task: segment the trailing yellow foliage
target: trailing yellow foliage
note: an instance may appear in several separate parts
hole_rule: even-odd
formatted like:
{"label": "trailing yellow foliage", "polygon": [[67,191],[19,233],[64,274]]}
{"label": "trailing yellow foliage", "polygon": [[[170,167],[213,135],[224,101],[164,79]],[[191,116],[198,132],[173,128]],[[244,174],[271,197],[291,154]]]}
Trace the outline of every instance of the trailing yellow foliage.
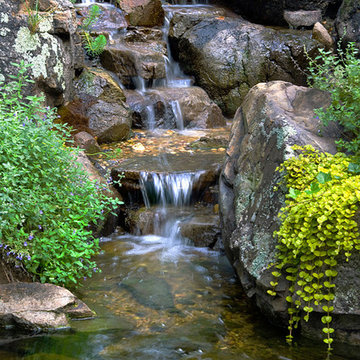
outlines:
{"label": "trailing yellow foliage", "polygon": [[280,229],[273,234],[278,238],[276,271],[272,272],[275,279],[271,282],[272,290],[267,291],[271,295],[276,295],[277,278],[281,276],[281,270],[286,275],[286,279],[291,282],[290,289],[291,296],[286,297],[290,304],[289,311],[290,317],[288,342],[292,341],[292,329],[296,328],[299,320],[299,310],[303,310],[305,314],[304,319],[308,321],[310,312],[314,310],[314,305],[320,305],[326,314],[322,319],[324,326],[323,331],[326,336],[324,340],[330,350],[332,341],[331,334],[335,331],[330,326],[333,308],[332,303],[334,299],[334,279],[337,275],[336,267],[339,256],[345,256],[347,261],[352,252],[360,250],[359,229],[355,218],[360,200],[360,167],[352,162],[352,158],[340,152],[334,155],[319,152],[310,146],[300,147],[295,145],[294,150],[300,151],[300,155],[284,162],[277,170],[285,173],[282,184],[288,186],[289,192],[286,196],[285,206],[281,208],[279,215],[281,222]]}

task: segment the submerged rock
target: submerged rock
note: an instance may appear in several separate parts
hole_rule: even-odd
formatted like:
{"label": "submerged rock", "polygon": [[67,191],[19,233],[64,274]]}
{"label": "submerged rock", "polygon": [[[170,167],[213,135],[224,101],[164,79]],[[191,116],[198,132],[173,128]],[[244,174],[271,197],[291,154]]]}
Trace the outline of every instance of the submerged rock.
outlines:
{"label": "submerged rock", "polygon": [[165,279],[160,278],[149,273],[146,270],[135,274],[131,274],[126,278],[121,281],[119,285],[129,291],[136,301],[142,305],[157,310],[175,310],[174,301],[170,286]]}
{"label": "submerged rock", "polygon": [[306,69],[308,61],[304,51],[304,46],[311,57],[315,54],[320,44],[311,38],[311,32],[288,30],[276,30],[259,25],[252,24],[239,17],[209,17],[190,10],[180,10],[175,12],[172,20],[169,34],[174,54],[178,54],[178,59],[185,72],[195,77],[196,84],[202,87],[220,107],[226,115],[232,116],[251,87],[260,82],[275,80],[283,80],[302,85],[306,83],[306,73],[300,69]]}
{"label": "submerged rock", "polygon": [[[340,133],[336,126],[324,128],[315,117],[313,109],[328,106],[330,101],[329,94],[313,89],[296,86],[291,83],[279,82],[261,83],[252,88],[235,116],[224,168],[220,180],[220,206],[223,229],[223,239],[226,252],[238,275],[244,289],[249,297],[253,297],[260,309],[276,324],[286,326],[288,319],[286,297],[289,284],[281,281],[278,286],[279,295],[274,298],[267,294],[272,278],[268,265],[274,261],[276,241],[272,235],[279,225],[277,215],[284,202],[284,195],[281,190],[274,192],[274,187],[281,177],[274,169],[284,161],[295,154],[290,147],[295,144],[301,145],[310,144],[316,148],[331,153],[335,153],[334,139],[339,138]],[[336,299],[334,304],[336,317],[333,326],[336,330],[335,334],[341,341],[359,344],[360,288],[359,258],[356,254],[349,262],[338,266],[339,275],[336,280]],[[316,327],[317,309],[310,317],[310,322],[302,327],[304,333],[322,336],[321,330],[312,332]]]}
{"label": "submerged rock", "polygon": [[48,331],[66,327],[70,327],[67,317],[78,318],[90,317],[94,315],[92,311],[81,301],[74,296],[71,292],[66,289],[51,284],[29,283],[13,283],[9,284],[0,284],[0,327],[4,328],[9,326],[14,327],[23,331]]}

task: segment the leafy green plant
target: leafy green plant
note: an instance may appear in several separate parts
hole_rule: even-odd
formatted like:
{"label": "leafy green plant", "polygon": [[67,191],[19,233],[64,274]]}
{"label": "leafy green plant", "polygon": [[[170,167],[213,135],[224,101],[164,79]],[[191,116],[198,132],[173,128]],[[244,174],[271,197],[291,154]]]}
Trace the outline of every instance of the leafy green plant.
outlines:
{"label": "leafy green plant", "polygon": [[42,16],[39,14],[38,7],[38,0],[36,0],[34,9],[31,8],[30,5],[27,5],[28,21],[28,26],[31,34],[35,34],[38,31],[39,27],[40,24],[43,20]]}
{"label": "leafy green plant", "polygon": [[277,260],[273,273],[274,279],[270,284],[273,288],[267,291],[270,295],[275,296],[279,278],[285,274],[286,279],[290,282],[290,294],[286,299],[289,304],[289,334],[287,339],[290,344],[293,338],[293,329],[297,327],[300,319],[300,309],[304,312],[304,320],[308,322],[310,313],[319,305],[325,313],[320,320],[324,323],[323,331],[325,335],[324,341],[330,351],[333,339],[331,334],[335,331],[331,326],[335,285],[334,280],[337,275],[336,267],[340,258],[345,257],[347,262],[353,251],[360,251],[359,229],[355,217],[360,199],[360,169],[358,165],[352,162],[353,158],[341,153],[333,155],[316,151],[310,146],[293,148],[300,151],[300,155],[285,161],[278,169],[285,174],[283,181],[289,190],[284,207],[280,211],[281,227],[274,235],[278,238],[277,253]]}
{"label": "leafy green plant", "polygon": [[91,257],[99,251],[98,240],[93,237],[90,225],[104,219],[105,215],[121,203],[117,200],[109,198],[104,194],[107,186],[90,181],[80,164],[76,162],[77,149],[66,147],[65,143],[70,141],[70,131],[66,126],[53,123],[56,116],[55,110],[43,107],[43,98],[34,96],[23,97],[23,89],[30,80],[26,76],[27,66],[22,63],[18,66],[18,75],[8,84],[0,83],[0,244],[0,249],[2,257],[12,263],[24,268],[42,282],[49,282],[62,285],[75,284],[80,277],[90,276],[92,272],[98,270]]}
{"label": "leafy green plant", "polygon": [[81,34],[83,39],[84,47],[87,53],[90,57],[94,57],[98,56],[103,52],[105,47],[107,44],[107,40],[105,36],[101,34],[95,37],[91,35],[91,30],[94,24],[98,21],[101,11],[98,5],[92,5],[89,9],[89,13],[83,20],[81,28]]}
{"label": "leafy green plant", "polygon": [[339,44],[337,54],[321,49],[319,50],[320,54],[314,59],[309,59],[309,85],[316,88],[330,92],[331,96],[331,104],[327,109],[320,108],[315,111],[317,115],[325,125],[334,120],[343,126],[345,133],[345,139],[337,142],[341,149],[345,150],[357,155],[360,155],[360,65],[359,52],[354,43],[349,43],[344,51]]}

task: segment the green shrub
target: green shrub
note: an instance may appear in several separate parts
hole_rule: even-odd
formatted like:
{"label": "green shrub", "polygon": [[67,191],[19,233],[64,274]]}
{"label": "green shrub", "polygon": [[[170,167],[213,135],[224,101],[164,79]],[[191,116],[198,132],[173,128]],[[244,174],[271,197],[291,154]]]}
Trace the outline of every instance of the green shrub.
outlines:
{"label": "green shrub", "polygon": [[102,192],[104,186],[90,181],[81,167],[75,160],[77,149],[65,147],[65,142],[70,141],[70,130],[63,125],[53,124],[57,114],[54,109],[42,108],[43,99],[35,96],[29,96],[24,99],[22,94],[23,88],[29,81],[26,76],[27,66],[21,63],[18,74],[11,83],[5,84],[0,83],[0,220],[0,246],[2,250],[2,256],[23,267],[41,281],[64,285],[77,282],[80,277],[90,276],[92,272],[97,270],[96,265],[90,258],[99,251],[98,241],[93,237],[88,225],[104,218],[107,212],[119,204],[118,200],[107,198]]}
{"label": "green shrub", "polygon": [[291,343],[293,336],[292,332],[300,319],[299,311],[303,310],[305,314],[304,319],[308,321],[310,313],[314,310],[314,306],[321,306],[325,314],[321,319],[325,336],[324,340],[330,350],[333,340],[331,336],[335,329],[331,328],[334,294],[334,279],[337,275],[336,268],[339,258],[345,257],[347,261],[353,252],[360,252],[359,230],[355,217],[360,199],[360,183],[359,166],[352,162],[352,158],[340,153],[333,155],[316,151],[310,146],[293,148],[302,152],[299,156],[288,159],[277,169],[285,174],[284,181],[289,190],[285,205],[280,211],[281,227],[274,235],[278,238],[276,270],[272,273],[275,278],[271,283],[273,290],[267,290],[269,294],[275,296],[279,277],[286,273],[286,278],[290,283],[290,295],[286,299],[289,303],[289,335],[287,340]]}
{"label": "green shrub", "polygon": [[320,108],[315,111],[321,121],[325,124],[332,121],[336,121],[343,126],[345,133],[345,139],[338,142],[338,144],[342,149],[357,155],[360,155],[360,59],[358,58],[359,52],[354,43],[349,43],[344,52],[339,45],[337,55],[330,51],[320,50],[320,55],[313,60],[310,59],[310,68],[309,85],[316,88],[327,91],[331,93],[331,105],[326,109]]}

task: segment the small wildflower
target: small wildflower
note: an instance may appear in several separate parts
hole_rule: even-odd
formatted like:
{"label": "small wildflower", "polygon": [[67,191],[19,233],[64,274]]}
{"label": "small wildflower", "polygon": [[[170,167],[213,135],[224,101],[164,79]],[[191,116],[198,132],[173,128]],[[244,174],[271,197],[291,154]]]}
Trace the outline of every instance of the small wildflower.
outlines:
{"label": "small wildflower", "polygon": [[27,257],[27,260],[31,260],[31,256],[29,254]]}
{"label": "small wildflower", "polygon": [[25,247],[28,246],[27,242],[25,240],[24,245]]}
{"label": "small wildflower", "polygon": [[67,208],[67,211],[70,211],[70,208]]}
{"label": "small wildflower", "polygon": [[43,229],[42,228],[42,226],[40,225],[38,225],[39,230]]}
{"label": "small wildflower", "polygon": [[34,237],[31,233],[28,238],[28,240],[32,240]]}
{"label": "small wildflower", "polygon": [[69,194],[72,196],[74,196],[74,193],[72,192]]}
{"label": "small wildflower", "polygon": [[43,213],[43,211],[41,210],[39,212],[41,216]]}

